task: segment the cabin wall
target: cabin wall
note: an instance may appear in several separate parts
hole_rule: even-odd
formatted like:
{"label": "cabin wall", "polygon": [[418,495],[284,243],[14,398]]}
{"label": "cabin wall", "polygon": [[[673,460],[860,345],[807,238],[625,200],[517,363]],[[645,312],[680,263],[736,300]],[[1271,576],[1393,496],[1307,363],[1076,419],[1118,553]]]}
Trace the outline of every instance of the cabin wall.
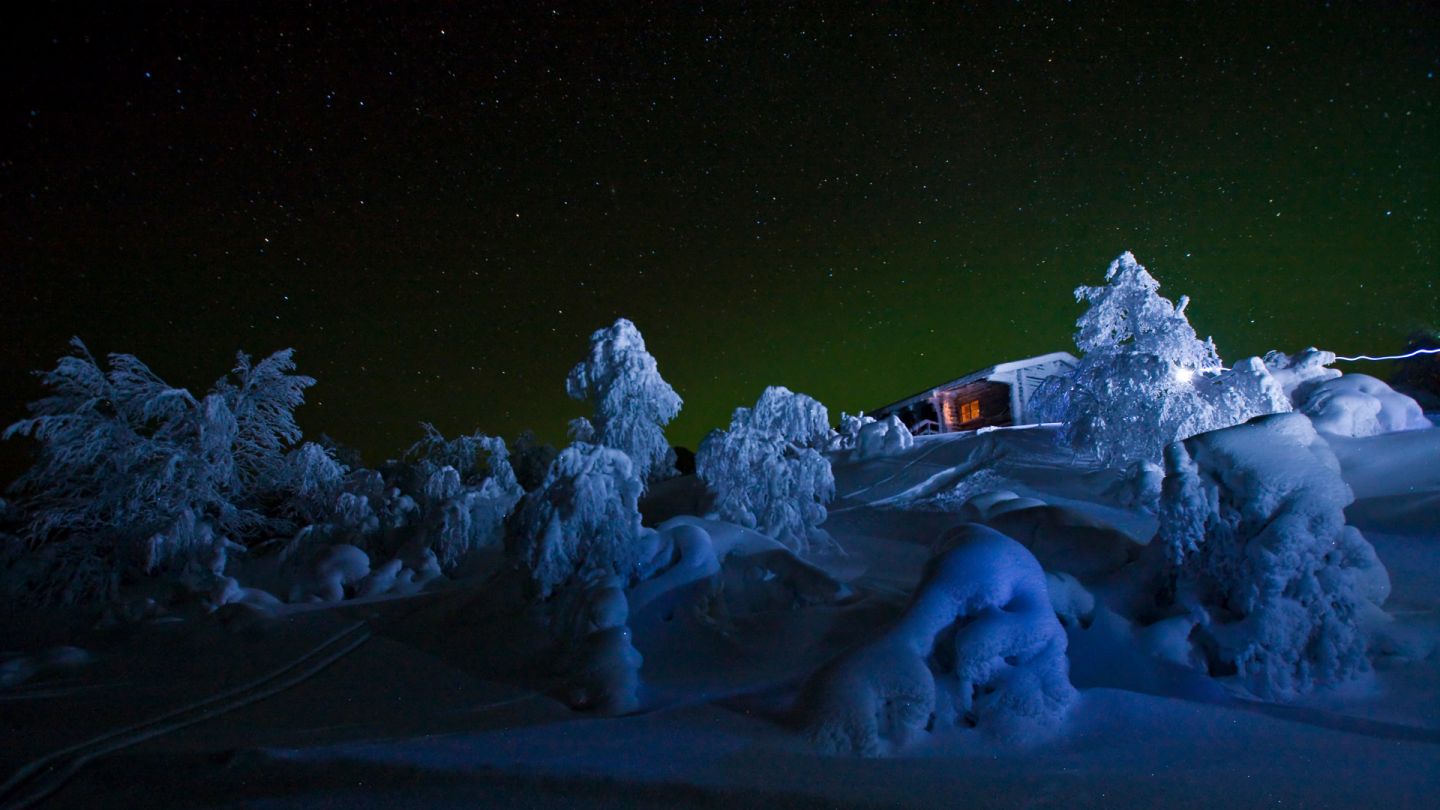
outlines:
{"label": "cabin wall", "polygon": [[1010,407],[1011,402],[1010,385],[986,380],[982,380],[947,389],[939,389],[931,398],[940,417],[941,432],[950,432],[972,430],[984,427],[1007,426],[1013,423]]}

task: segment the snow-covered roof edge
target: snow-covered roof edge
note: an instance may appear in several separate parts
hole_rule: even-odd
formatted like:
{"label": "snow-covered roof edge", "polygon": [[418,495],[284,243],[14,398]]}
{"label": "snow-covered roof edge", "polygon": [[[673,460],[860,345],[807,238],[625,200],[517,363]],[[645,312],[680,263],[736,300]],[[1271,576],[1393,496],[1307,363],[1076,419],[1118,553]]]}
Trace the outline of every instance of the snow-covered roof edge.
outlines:
{"label": "snow-covered roof edge", "polygon": [[1007,362],[986,367],[950,381],[929,387],[919,392],[883,406],[866,411],[869,414],[886,413],[900,409],[932,396],[936,391],[990,378],[996,375],[1054,361],[1065,361],[1072,367],[1079,362],[1077,358],[1064,350]]}

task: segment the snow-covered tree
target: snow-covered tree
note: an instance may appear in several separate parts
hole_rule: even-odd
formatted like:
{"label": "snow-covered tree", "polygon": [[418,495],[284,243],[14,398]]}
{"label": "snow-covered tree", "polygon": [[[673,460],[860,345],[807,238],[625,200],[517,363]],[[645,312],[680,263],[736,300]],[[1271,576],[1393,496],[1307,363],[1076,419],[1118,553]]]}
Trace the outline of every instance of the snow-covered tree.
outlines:
{"label": "snow-covered tree", "polygon": [[476,433],[447,440],[433,425],[422,423],[426,435],[408,450],[406,456],[415,463],[424,479],[423,487],[426,545],[433,550],[442,569],[448,572],[457,568],[471,551],[486,547],[498,547],[503,539],[505,521],[524,493],[517,480],[503,439]]}
{"label": "snow-covered tree", "polygon": [[462,485],[477,485],[487,478],[498,477],[506,479],[506,487],[515,474],[509,463],[509,453],[503,439],[477,432],[448,439],[432,424],[422,422],[421,427],[425,435],[406,450],[403,458],[417,466],[422,480],[427,480],[435,472],[444,467],[452,467],[458,474]]}
{"label": "snow-covered tree", "polygon": [[1182,297],[1178,306],[1158,294],[1159,283],[1127,251],[1109,265],[1105,287],[1078,287],[1076,301],[1087,301],[1091,306],[1077,322],[1076,345],[1084,353],[1071,375],[1051,377],[1036,390],[1031,402],[1042,421],[1062,421],[1061,440],[1078,450],[1093,452],[1107,463],[1122,465],[1139,460],[1158,462],[1164,447],[1172,441],[1245,421],[1255,415],[1290,410],[1289,400],[1261,361],[1252,358],[1225,370],[1212,340],[1200,341],[1184,314],[1189,298]]}
{"label": "snow-covered tree", "polygon": [[703,440],[696,458],[697,474],[715,494],[715,509],[724,520],[758,530],[800,551],[806,550],[826,516],[825,504],[834,497],[834,480],[829,461],[818,449],[827,447],[831,440],[827,409],[815,399],[778,386],[766,388],[753,408],[737,408],[727,431],[714,430]]}
{"label": "snow-covered tree", "polygon": [[1132,253],[1125,251],[1108,266],[1105,286],[1081,286],[1075,290],[1076,301],[1088,301],[1090,309],[1077,320],[1076,346],[1088,356],[1106,357],[1124,353],[1154,355],[1173,365],[1195,371],[1219,367],[1220,361],[1212,339],[1201,341],[1183,313],[1189,304],[1189,296],[1182,296],[1177,306],[1158,294],[1160,284],[1135,258]]}
{"label": "snow-covered tree", "polygon": [[867,425],[875,423],[875,419],[862,413],[858,413],[854,415],[842,412],[837,430],[830,443],[830,450],[847,450],[856,448],[861,430]]}
{"label": "snow-covered tree", "polygon": [[914,438],[909,429],[896,415],[892,414],[883,420],[872,422],[861,427],[856,439],[854,456],[856,460],[874,458],[899,454],[914,446]]}
{"label": "snow-covered tree", "polygon": [[641,521],[637,502],[644,486],[632,459],[625,452],[604,446],[576,443],[559,453],[539,488],[525,495],[510,532],[508,548],[528,574],[540,599],[546,598],[578,574],[590,575],[593,571],[610,572],[628,583],[635,574],[641,553]]}
{"label": "snow-covered tree", "polygon": [[278,491],[280,511],[283,517],[296,521],[300,526],[313,524],[328,519],[334,513],[337,500],[343,490],[347,468],[338,461],[329,449],[315,442],[306,442],[286,454],[284,466],[273,476],[273,483]]}
{"label": "snow-covered tree", "polygon": [[1202,619],[1193,632],[1211,672],[1234,673],[1255,695],[1280,697],[1347,680],[1370,668],[1366,655],[1369,626],[1384,618],[1379,609],[1391,591],[1388,573],[1360,532],[1347,524],[1344,509],[1354,498],[1332,450],[1304,415],[1276,414],[1172,444],[1167,448],[1158,537],[1153,543],[1166,557],[1178,607]]}
{"label": "snow-covered tree", "polygon": [[679,412],[683,401],[660,375],[655,358],[647,352],[641,333],[628,319],[620,318],[611,327],[595,331],[591,336],[589,357],[575,366],[567,376],[566,387],[569,397],[589,403],[593,409],[593,438],[576,434],[575,439],[618,449],[630,456],[643,483],[674,475],[673,454],[664,434],[664,428]]}
{"label": "snow-covered tree", "polygon": [[32,415],[7,427],[3,437],[31,436],[39,445],[36,464],[11,486],[26,517],[22,533],[30,549],[54,546],[47,554],[55,563],[47,593],[65,602],[111,597],[126,571],[179,567],[233,540],[259,536],[274,523],[259,511],[264,491],[277,485],[286,467],[285,446],[300,437],[292,413],[312,379],[286,374],[293,366],[290,350],[278,352],[253,367],[244,354],[239,355],[235,381],[222,380],[212,393],[198,400],[188,391],[170,386],[132,354],[111,354],[105,371],[78,338],[73,338],[74,355],[61,358],[55,369],[39,375],[52,394],[28,406]]}
{"label": "snow-covered tree", "polygon": [[294,374],[293,348],[275,352],[255,365],[247,353],[237,352],[236,364],[231,373],[234,379],[223,377],[214,384],[212,391],[222,397],[235,419],[237,428],[234,450],[235,471],[241,487],[263,486],[267,480],[279,474],[285,463],[285,449],[301,439],[302,432],[294,418],[294,409],[304,403],[304,390],[316,383],[312,377]]}

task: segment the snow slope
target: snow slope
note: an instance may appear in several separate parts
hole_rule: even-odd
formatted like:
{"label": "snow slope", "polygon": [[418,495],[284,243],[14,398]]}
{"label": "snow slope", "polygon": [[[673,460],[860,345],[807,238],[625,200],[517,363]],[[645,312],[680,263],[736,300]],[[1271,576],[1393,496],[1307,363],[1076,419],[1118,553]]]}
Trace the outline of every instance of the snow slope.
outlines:
{"label": "snow slope", "polygon": [[[1049,517],[1032,521],[1060,548],[1082,536],[1066,526],[1102,527],[1144,548],[1156,528],[1142,478],[1056,448],[1049,428],[924,437],[892,454],[860,459],[834,455],[837,496],[824,527],[846,551],[809,559],[846,585],[829,590],[755,539],[707,521],[680,519],[708,534],[718,572],[698,556],[671,576],[675,587],[630,593],[629,630],[643,663],[636,712],[612,718],[569,710],[535,613],[518,609],[520,584],[504,575],[432,593],[312,607],[269,620],[242,604],[182,622],[149,622],[96,631],[50,625],[7,627],[0,649],[17,655],[70,642],[95,660],[0,692],[0,779],[71,745],[113,748],[67,772],[44,803],[56,807],[534,807],[640,807],[682,804],[807,807],[1055,806],[1260,807],[1430,806],[1440,786],[1440,663],[1440,513],[1425,507],[1437,493],[1435,430],[1329,440],[1357,500],[1347,511],[1391,573],[1393,625],[1373,673],[1340,692],[1319,691],[1287,705],[1259,702],[1186,664],[1184,626],[1137,624],[1113,575],[1088,570],[1073,586],[1096,600],[1065,620],[1069,678],[1079,693],[1050,737],[1006,739],[964,727],[919,731],[880,760],[821,756],[808,743],[792,707],[805,681],[837,656],[880,639],[906,613],[937,539],[978,512],[975,498],[1003,489]],[[8,788],[0,796],[6,806],[30,794]],[[44,764],[74,764],[70,753]],[[687,549],[705,546],[687,531]]]}

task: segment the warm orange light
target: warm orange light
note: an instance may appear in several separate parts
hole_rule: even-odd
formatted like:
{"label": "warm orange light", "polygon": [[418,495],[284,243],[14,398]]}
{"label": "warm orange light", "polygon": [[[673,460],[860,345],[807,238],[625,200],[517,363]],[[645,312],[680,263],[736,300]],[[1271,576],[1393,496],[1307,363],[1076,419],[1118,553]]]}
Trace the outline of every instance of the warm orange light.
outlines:
{"label": "warm orange light", "polygon": [[962,423],[976,420],[980,418],[980,411],[978,399],[965,402],[961,406],[961,421]]}

